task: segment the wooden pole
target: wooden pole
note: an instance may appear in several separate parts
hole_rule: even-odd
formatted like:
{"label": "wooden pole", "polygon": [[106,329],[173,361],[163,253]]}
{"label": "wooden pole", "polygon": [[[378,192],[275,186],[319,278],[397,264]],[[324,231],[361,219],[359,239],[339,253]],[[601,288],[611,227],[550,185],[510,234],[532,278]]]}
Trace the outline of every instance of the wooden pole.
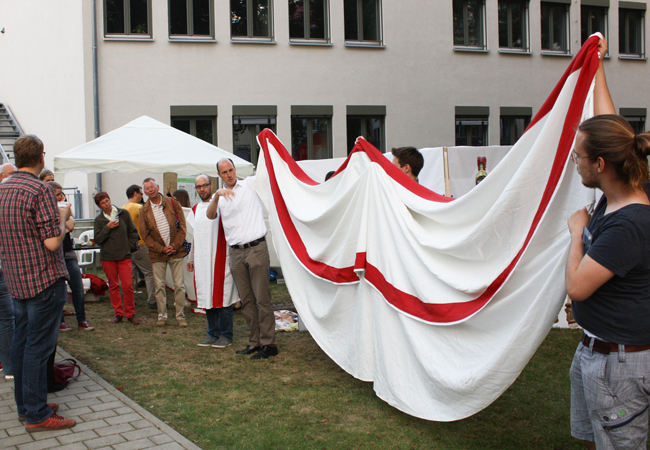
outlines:
{"label": "wooden pole", "polygon": [[447,147],[443,147],[443,157],[444,173],[445,195],[447,197],[451,197],[450,187],[449,166],[448,155],[448,151]]}

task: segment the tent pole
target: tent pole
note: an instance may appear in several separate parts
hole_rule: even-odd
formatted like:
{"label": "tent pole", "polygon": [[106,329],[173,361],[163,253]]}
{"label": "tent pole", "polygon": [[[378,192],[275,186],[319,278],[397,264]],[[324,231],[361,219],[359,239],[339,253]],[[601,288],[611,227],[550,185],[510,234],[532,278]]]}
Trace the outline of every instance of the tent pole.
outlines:
{"label": "tent pole", "polygon": [[[93,18],[92,23],[92,56],[93,78],[93,98],[94,120],[94,135],[95,139],[100,136],[99,119],[98,88],[98,74],[97,51],[97,17],[96,0],[92,0],[92,14]],[[96,173],[96,191],[98,192],[102,190],[102,180],[101,173]]]}
{"label": "tent pole", "polygon": [[445,196],[447,197],[451,197],[450,186],[449,166],[448,155],[448,149],[447,147],[443,147],[443,156],[444,174]]}

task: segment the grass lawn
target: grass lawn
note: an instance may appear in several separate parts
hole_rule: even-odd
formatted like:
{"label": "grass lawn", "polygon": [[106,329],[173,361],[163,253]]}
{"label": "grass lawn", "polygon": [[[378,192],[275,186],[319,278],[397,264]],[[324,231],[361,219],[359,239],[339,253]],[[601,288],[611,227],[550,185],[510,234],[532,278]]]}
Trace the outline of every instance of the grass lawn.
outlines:
{"label": "grass lawn", "polygon": [[[135,296],[139,327],[126,322],[111,324],[113,313],[108,298],[86,305],[88,319],[97,329],[93,332],[74,331],[60,334],[59,345],[138,403],[204,449],[478,449],[545,449],[558,450],[583,449],[582,444],[569,436],[570,396],[569,366],[581,332],[574,330],[552,330],[518,380],[496,401],[483,411],[465,420],[449,423],[430,422],[409,416],[393,408],[375,396],[371,384],[357,380],[342,370],[322,352],[307,332],[277,333],[280,355],[265,361],[252,361],[234,352],[247,344],[247,330],[240,311],[235,313],[235,338],[233,346],[226,349],[199,348],[196,344],[206,338],[206,317],[186,311],[189,328],[180,329],[172,318],[164,328],[155,327],[156,312],[147,308],[145,294],[139,294]],[[272,283],[275,304],[290,303],[285,286]],[[173,317],[172,293],[168,292],[168,307]],[[74,317],[67,317],[67,323],[74,327]]]}

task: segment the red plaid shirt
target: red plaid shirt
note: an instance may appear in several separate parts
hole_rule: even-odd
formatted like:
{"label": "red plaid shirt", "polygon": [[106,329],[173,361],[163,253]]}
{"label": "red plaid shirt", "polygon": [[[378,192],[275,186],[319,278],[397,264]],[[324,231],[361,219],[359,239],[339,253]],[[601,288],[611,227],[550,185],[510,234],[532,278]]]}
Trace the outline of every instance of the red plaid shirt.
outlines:
{"label": "red plaid shirt", "polygon": [[32,173],[25,171],[15,171],[13,175],[0,185],[0,257],[7,286],[12,297],[19,299],[33,298],[61,277],[69,278],[63,256],[62,246],[52,253],[45,247],[43,240],[60,235],[60,217],[55,196],[51,187],[41,181]]}

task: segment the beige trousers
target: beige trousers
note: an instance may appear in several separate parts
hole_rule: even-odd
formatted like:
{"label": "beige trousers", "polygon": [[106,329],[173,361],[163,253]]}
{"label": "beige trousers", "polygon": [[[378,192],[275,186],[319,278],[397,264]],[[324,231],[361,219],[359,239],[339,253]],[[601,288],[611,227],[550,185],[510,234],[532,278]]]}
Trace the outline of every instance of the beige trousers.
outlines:
{"label": "beige trousers", "polygon": [[178,258],[165,261],[153,262],[152,264],[155,287],[155,295],[158,311],[158,319],[167,319],[166,282],[166,269],[169,264],[172,275],[174,286],[174,292],[176,315],[176,320],[185,318],[184,308],[185,302],[185,289],[183,281],[183,258]]}

